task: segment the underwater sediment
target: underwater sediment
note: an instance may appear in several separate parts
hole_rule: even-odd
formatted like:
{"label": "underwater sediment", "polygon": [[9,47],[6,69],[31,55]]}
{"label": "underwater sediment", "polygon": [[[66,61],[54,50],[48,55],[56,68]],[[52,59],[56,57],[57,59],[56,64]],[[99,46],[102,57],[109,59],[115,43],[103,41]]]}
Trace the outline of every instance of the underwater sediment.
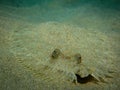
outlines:
{"label": "underwater sediment", "polygon": [[[55,18],[59,18],[54,16],[49,12],[50,20],[46,11],[42,11],[41,7],[37,10],[38,7],[33,7],[33,10],[27,8],[25,11],[24,8],[17,7],[17,9],[12,7],[4,7],[4,10],[1,6],[0,8],[0,40],[0,88],[3,90],[41,90],[39,89],[46,90],[76,90],[80,89],[85,90],[97,90],[95,89],[102,90],[100,89],[109,90],[119,90],[120,77],[119,66],[119,37],[120,39],[119,32],[120,27],[119,18],[119,14],[112,16],[114,13],[111,14],[109,10],[108,17],[105,12],[106,16],[103,21],[104,14],[97,10],[99,8],[93,8],[90,10],[97,11],[98,16],[91,12],[86,11],[90,8],[89,4],[86,10],[86,8],[83,7],[75,9],[72,9],[70,16],[59,19],[62,21],[63,20],[64,22],[58,22],[51,19]],[[33,23],[31,18],[35,19],[38,14],[40,21],[39,23]],[[61,12],[64,12],[63,16],[67,16],[67,15],[62,8]],[[63,15],[55,11],[55,9],[52,13]],[[79,11],[83,13],[80,14],[76,13]],[[41,14],[39,14],[39,11],[44,12]],[[69,12],[69,8],[65,9]],[[108,28],[108,31],[103,31]],[[31,11],[35,11],[34,13]],[[21,16],[25,15],[25,17]]]}

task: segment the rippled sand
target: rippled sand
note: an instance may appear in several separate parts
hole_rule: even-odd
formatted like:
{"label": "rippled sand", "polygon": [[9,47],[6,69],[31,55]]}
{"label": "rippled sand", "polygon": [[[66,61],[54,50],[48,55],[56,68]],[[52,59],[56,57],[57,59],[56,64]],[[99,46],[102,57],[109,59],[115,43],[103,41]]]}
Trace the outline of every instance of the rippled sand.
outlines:
{"label": "rippled sand", "polygon": [[[38,12],[39,10],[36,11],[36,16],[32,13],[37,7],[32,7],[31,9],[27,8],[25,9],[21,8],[5,7],[1,7],[0,14],[1,14],[0,19],[0,67],[1,71],[0,76],[0,88],[7,90],[13,89],[24,90],[40,90],[38,89],[47,90],[51,90],[55,89],[60,90],[67,90],[71,89],[74,90],[81,89],[85,90],[87,89],[91,90],[96,89],[102,89],[109,90],[118,89],[120,81],[119,80],[120,75],[119,68],[119,51],[119,46],[120,42],[119,41],[120,37],[119,26],[120,24],[118,14],[114,16],[110,15],[112,16],[106,17],[103,21],[101,18],[105,16],[99,15],[94,15],[94,12],[89,12],[85,14],[83,11],[85,11],[83,6],[82,8],[83,10],[78,9],[74,10],[73,14],[62,21],[53,20],[49,20]],[[62,54],[56,59],[51,58],[51,54],[56,48],[60,49]],[[89,80],[85,83],[78,82],[78,77],[75,75],[79,75],[82,78],[88,77],[90,75],[95,79]],[[81,58],[81,62],[77,63],[75,56],[77,53],[81,54],[82,60]],[[42,21],[38,22],[33,21],[37,15],[41,15],[39,19]],[[97,11],[99,9],[95,8],[93,9]],[[93,18],[91,15],[97,16]],[[77,13],[80,10],[81,14]],[[52,13],[57,13],[57,10]],[[109,9],[108,11],[109,15],[110,13]],[[22,14],[25,14],[23,18]],[[55,17],[57,18],[57,14]],[[90,6],[87,7],[90,8]],[[60,11],[63,12],[65,11]]]}

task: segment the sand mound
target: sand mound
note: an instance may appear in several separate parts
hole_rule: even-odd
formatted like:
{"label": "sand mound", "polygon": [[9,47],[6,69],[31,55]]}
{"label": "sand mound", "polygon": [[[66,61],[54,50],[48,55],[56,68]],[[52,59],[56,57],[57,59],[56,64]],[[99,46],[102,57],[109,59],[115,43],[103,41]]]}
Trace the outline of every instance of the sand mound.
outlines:
{"label": "sand mound", "polygon": [[[66,83],[71,83],[76,82],[74,83],[79,83],[79,81],[77,75],[78,75],[82,78],[88,77],[90,75],[99,83],[107,83],[110,77],[112,78],[114,76],[110,73],[114,73],[114,67],[113,63],[114,53],[111,47],[111,43],[109,39],[105,34],[98,31],[86,30],[84,28],[80,28],[75,26],[67,25],[54,22],[49,22],[45,23],[42,23],[39,25],[33,27],[31,26],[27,27],[23,27],[21,26],[15,30],[13,30],[13,33],[11,43],[10,51],[14,56],[17,61],[27,70],[31,72],[32,72],[33,76],[39,78],[44,82],[61,84]],[[52,53],[56,48],[60,50],[62,54],[56,59],[52,59],[51,56]],[[79,53],[80,55],[81,53],[81,63],[77,63],[77,60],[75,59],[75,55]]]}

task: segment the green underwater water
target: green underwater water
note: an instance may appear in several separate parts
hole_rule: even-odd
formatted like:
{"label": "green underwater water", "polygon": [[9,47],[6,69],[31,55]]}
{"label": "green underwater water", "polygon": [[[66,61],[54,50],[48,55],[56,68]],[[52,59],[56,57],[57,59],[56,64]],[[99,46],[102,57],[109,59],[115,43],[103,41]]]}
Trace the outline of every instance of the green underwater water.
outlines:
{"label": "green underwater water", "polygon": [[[76,24],[74,25],[89,27],[89,26],[95,28],[99,25],[97,24],[102,24],[103,26],[98,28],[107,27],[108,30],[110,24],[114,24],[119,25],[120,17],[119,10],[120,12],[120,1],[118,0],[56,0],[28,0],[30,1],[24,0],[1,0],[0,2],[0,6],[7,6],[3,9],[4,8],[0,8],[1,10],[1,17],[5,10],[7,10],[6,12],[11,18],[24,19],[29,22],[32,23],[38,23],[51,21],[55,21],[63,23]],[[105,21],[111,22],[113,23],[108,23]],[[10,6],[11,8],[8,7]],[[2,12],[3,10],[3,13]]]}
{"label": "green underwater water", "polygon": [[120,9],[120,5],[119,7],[120,1],[118,0],[56,0],[58,1],[54,0],[28,0],[30,1],[24,0],[1,0],[0,3],[3,4],[14,6],[18,6],[19,7],[26,6],[24,7],[28,6],[32,6],[37,4],[38,5],[43,5],[48,4],[52,2],[52,3],[57,2],[60,6],[60,4],[64,6],[75,7],[76,7],[80,5],[90,3],[94,5],[106,7],[111,8],[116,8]]}

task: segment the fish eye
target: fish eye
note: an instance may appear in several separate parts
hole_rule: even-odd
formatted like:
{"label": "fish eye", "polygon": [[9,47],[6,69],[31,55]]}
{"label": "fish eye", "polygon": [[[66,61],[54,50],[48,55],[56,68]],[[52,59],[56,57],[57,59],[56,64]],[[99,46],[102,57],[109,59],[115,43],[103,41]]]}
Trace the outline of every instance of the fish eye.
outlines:
{"label": "fish eye", "polygon": [[81,54],[77,53],[79,54],[75,54],[75,56],[74,56],[78,63],[81,63],[81,58],[82,60]]}
{"label": "fish eye", "polygon": [[54,59],[57,59],[59,56],[61,52],[60,49],[55,49],[52,53],[51,57]]}

